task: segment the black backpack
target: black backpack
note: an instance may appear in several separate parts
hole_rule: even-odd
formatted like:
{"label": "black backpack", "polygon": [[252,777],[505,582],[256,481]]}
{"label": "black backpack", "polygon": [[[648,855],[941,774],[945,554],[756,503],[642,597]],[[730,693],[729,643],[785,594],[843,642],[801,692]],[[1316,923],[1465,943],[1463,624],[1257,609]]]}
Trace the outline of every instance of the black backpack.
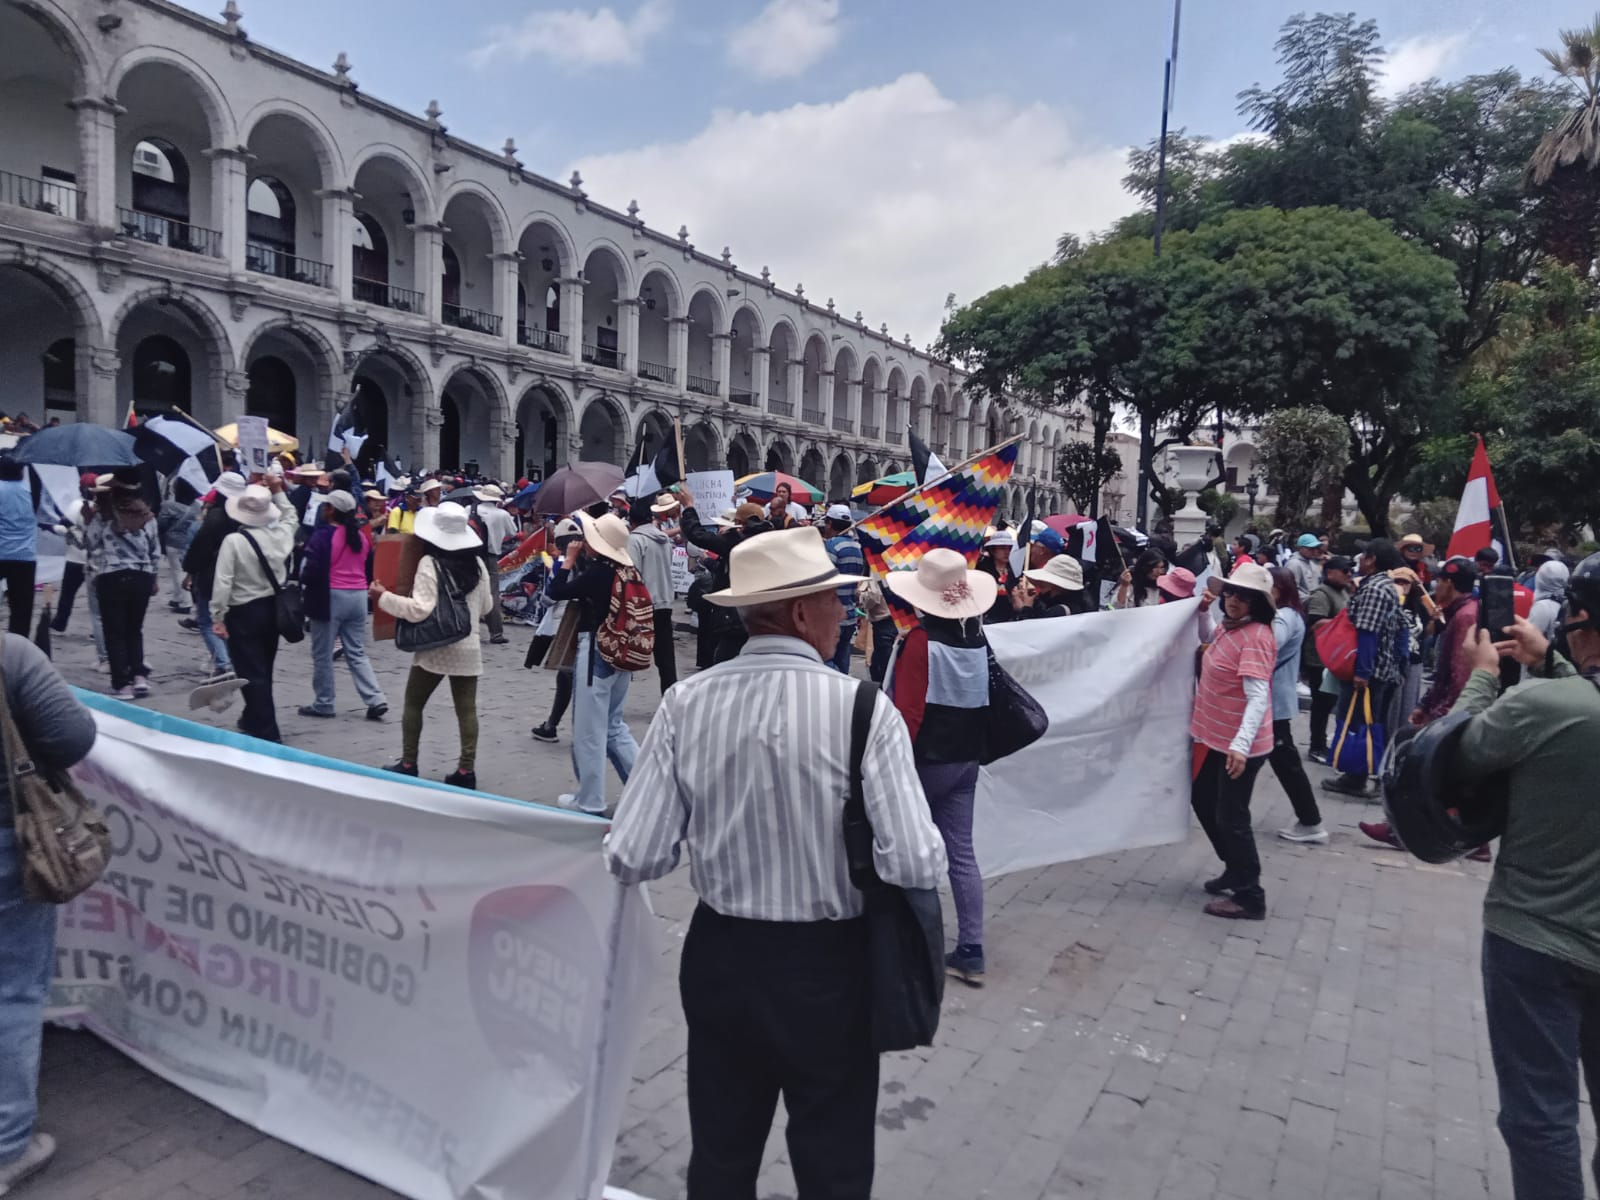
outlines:
{"label": "black backpack", "polygon": [[247,528],[241,528],[239,532],[252,547],[267,579],[274,589],[277,627],[280,637],[286,642],[293,644],[304,640],[306,630],[304,599],[299,580],[290,577],[289,560],[285,560],[285,583],[279,584],[269,565],[261,548]]}

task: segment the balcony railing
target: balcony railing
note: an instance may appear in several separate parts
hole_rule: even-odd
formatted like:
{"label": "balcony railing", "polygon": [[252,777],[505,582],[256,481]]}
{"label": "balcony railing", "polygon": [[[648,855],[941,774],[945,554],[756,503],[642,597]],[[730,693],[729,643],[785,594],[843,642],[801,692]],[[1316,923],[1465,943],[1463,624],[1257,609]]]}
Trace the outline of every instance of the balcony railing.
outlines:
{"label": "balcony railing", "polygon": [[832,421],[832,426],[834,430],[847,433],[853,432],[854,426],[853,420],[847,417],[835,416]]}
{"label": "balcony railing", "polygon": [[899,429],[893,429],[888,432],[886,440],[891,444],[896,445],[902,444],[904,437],[903,431]]}
{"label": "balcony railing", "polygon": [[879,427],[873,425],[863,424],[861,431],[862,436],[869,439],[879,439],[881,432]]}
{"label": "balcony railing", "polygon": [[676,369],[668,366],[641,360],[638,369],[638,377],[670,385],[674,385],[676,381]]}
{"label": "balcony railing", "polygon": [[125,235],[152,244],[213,257],[221,257],[222,236],[220,232],[169,218],[125,208],[118,208],[118,217]]}
{"label": "balcony railing", "polygon": [[757,400],[756,393],[749,391],[739,391],[735,390],[730,392],[730,398],[733,403],[746,406],[755,406]]}
{"label": "balcony railing", "polygon": [[585,343],[582,348],[582,361],[598,366],[623,371],[626,367],[626,355],[614,348],[602,348],[592,343]]}
{"label": "balcony railing", "polygon": [[392,309],[397,311],[421,314],[424,310],[423,296],[420,292],[394,286],[384,282],[357,277],[352,280],[352,293],[355,300]]}
{"label": "balcony railing", "polygon": [[332,265],[298,257],[265,244],[250,242],[246,248],[246,265],[249,270],[282,279],[290,280],[324,288],[332,288]]}
{"label": "balcony railing", "polygon": [[690,392],[710,396],[716,396],[719,392],[719,381],[713,378],[689,374],[687,378],[687,390]]}
{"label": "balcony railing", "polygon": [[0,171],[0,204],[16,206],[76,219],[83,210],[83,192],[73,184],[37,179]]}
{"label": "balcony railing", "polygon": [[500,336],[503,320],[499,315],[484,311],[468,308],[455,304],[446,303],[442,305],[441,314],[444,323],[461,329],[493,336]]}
{"label": "balcony railing", "polygon": [[826,415],[822,410],[818,409],[804,408],[802,411],[804,422],[815,424],[826,424]]}
{"label": "balcony railing", "polygon": [[520,323],[518,329],[518,340],[520,344],[559,355],[567,355],[570,342],[566,334]]}
{"label": "balcony railing", "polygon": [[773,414],[785,417],[793,417],[794,407],[792,403],[784,400],[769,399],[768,408]]}

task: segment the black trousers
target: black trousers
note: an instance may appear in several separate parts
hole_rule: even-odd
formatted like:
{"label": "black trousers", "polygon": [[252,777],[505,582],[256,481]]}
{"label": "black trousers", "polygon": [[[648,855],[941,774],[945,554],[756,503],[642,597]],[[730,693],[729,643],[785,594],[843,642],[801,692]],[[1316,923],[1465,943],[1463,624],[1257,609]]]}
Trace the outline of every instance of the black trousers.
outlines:
{"label": "black trousers", "polygon": [[1310,750],[1325,752],[1328,748],[1327,732],[1329,719],[1333,712],[1338,700],[1338,696],[1321,690],[1319,685],[1322,673],[1318,672],[1318,678],[1316,683],[1311,684],[1312,695],[1310,713]]}
{"label": "black trousers", "polygon": [[242,692],[244,709],[237,726],[241,732],[270,741],[281,741],[275,710],[273,691],[273,671],[279,643],[275,597],[267,596],[230,609],[225,619],[230,657],[236,674],[246,682]]}
{"label": "black trousers", "polygon": [[118,570],[98,576],[95,580],[113,691],[130,686],[135,676],[144,670],[143,626],[155,579],[151,573],[134,570]]}
{"label": "black trousers", "polygon": [[1231,779],[1226,772],[1226,753],[1208,749],[1192,784],[1191,801],[1193,810],[1224,867],[1235,901],[1242,907],[1255,910],[1264,908],[1265,900],[1260,881],[1260,862],[1252,828],[1249,805],[1255,777],[1269,756],[1248,757],[1245,770],[1238,780]]}
{"label": "black trousers", "polygon": [[0,579],[4,580],[9,611],[9,631],[27,637],[31,636],[31,623],[34,601],[34,589],[36,573],[36,562],[32,560],[20,560],[0,559]]}
{"label": "black trousers", "polygon": [[694,914],[681,957],[680,990],[688,1027],[688,1099],[692,1146],[687,1185],[688,1200],[755,1200],[757,1178],[779,1095],[788,1114],[787,1143],[799,1200],[869,1200],[873,1176],[879,1059],[870,1042],[865,920],[788,923],[725,918],[702,903]]}
{"label": "black trousers", "polygon": [[732,660],[741,652],[748,638],[746,630],[741,625],[722,631],[717,636],[713,656],[714,663],[720,663]]}
{"label": "black trousers", "polygon": [[61,588],[51,626],[55,632],[65,632],[75,600],[76,595],[85,578],[85,568],[83,563],[67,562],[65,566]]}
{"label": "black trousers", "polygon": [[656,608],[654,612],[655,641],[654,648],[654,659],[660,682],[662,694],[677,682],[677,667],[673,631],[673,610],[669,608]]}
{"label": "black trousers", "polygon": [[1272,770],[1288,796],[1298,822],[1304,825],[1317,825],[1321,823],[1320,811],[1301,759],[1293,740],[1291,719],[1273,720],[1274,746],[1268,757]]}

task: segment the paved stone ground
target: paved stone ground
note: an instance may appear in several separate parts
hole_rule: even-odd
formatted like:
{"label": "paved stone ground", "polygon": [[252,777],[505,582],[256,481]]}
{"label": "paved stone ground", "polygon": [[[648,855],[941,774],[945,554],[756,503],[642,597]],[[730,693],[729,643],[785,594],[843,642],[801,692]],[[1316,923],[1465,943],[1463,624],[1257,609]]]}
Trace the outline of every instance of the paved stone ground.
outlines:
{"label": "paved stone ground", "polygon": [[[1510,1196],[1477,968],[1484,866],[1429,867],[1364,841],[1354,825],[1373,810],[1341,799],[1324,805],[1333,844],[1301,849],[1270,837],[1292,816],[1270,772],[1255,789],[1270,913],[1266,923],[1232,924],[1203,916],[1199,882],[1217,868],[1198,831],[1184,845],[1117,855],[999,878],[986,887],[989,985],[978,991],[952,982],[937,1047],[884,1058],[875,1195],[890,1200],[1087,1200],[1400,1200]],[[21,1194],[29,1200],[347,1200],[389,1197],[393,1194],[254,1131],[165,1084],[88,1035],[49,1032],[42,1083],[43,1124],[62,1139],[59,1162]],[[685,1033],[674,983],[679,950],[694,900],[683,870],[653,888],[665,946],[611,1180],[652,1200],[682,1197],[689,1146],[685,1101]],[[479,782],[490,791],[545,800],[571,785],[566,745],[534,744],[525,730],[547,713],[553,676],[520,668],[530,630],[511,625],[512,646],[486,648]],[[398,720],[368,724],[346,674],[339,676],[341,720],[300,719],[293,707],[310,700],[307,646],[280,655],[280,724],[292,744],[377,765],[398,755]],[[205,665],[202,647],[158,604],[148,621],[158,709],[187,715],[186,693]],[[73,683],[100,688],[81,608],[55,657]],[[434,701],[441,720],[424,731],[423,769],[437,776],[453,768],[454,731],[444,701]],[[781,1135],[772,1138],[759,1191],[764,1200],[794,1196]],[[650,674],[632,688],[627,715],[641,734],[659,694]],[[407,660],[386,645],[374,657],[395,709]]]}

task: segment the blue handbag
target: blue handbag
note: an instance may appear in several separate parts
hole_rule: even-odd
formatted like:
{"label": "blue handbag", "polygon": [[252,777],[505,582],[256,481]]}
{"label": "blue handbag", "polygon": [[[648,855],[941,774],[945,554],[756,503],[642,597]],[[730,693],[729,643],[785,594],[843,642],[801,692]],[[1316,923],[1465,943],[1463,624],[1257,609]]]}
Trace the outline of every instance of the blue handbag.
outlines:
{"label": "blue handbag", "polygon": [[1361,776],[1376,775],[1379,770],[1385,753],[1385,731],[1383,725],[1374,723],[1372,716],[1371,688],[1363,688],[1353,694],[1346,713],[1336,724],[1334,738],[1329,757],[1329,765],[1340,772]]}

